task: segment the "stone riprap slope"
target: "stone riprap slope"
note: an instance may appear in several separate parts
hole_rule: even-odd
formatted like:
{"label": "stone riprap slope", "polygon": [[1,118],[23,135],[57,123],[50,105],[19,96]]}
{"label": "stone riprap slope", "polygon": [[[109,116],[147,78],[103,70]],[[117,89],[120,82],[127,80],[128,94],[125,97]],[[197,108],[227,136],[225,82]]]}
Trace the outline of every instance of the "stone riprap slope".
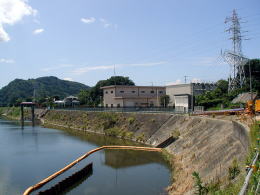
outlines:
{"label": "stone riprap slope", "polygon": [[[198,171],[204,183],[209,183],[218,179],[222,180],[228,176],[228,169],[232,164],[235,159],[242,164],[247,156],[248,146],[248,133],[245,127],[238,122],[198,117],[193,117],[180,115],[158,114],[124,113],[94,112],[72,111],[50,111],[43,117],[46,124],[54,124],[74,129],[96,132],[112,136],[116,136],[133,140],[156,146],[163,142],[171,136],[175,137],[176,141],[169,145],[166,149],[169,153],[173,154],[173,159],[175,166],[174,174],[175,182],[169,188],[169,194],[192,194],[194,182],[192,176],[192,171]],[[245,170],[242,167],[241,171]]]}

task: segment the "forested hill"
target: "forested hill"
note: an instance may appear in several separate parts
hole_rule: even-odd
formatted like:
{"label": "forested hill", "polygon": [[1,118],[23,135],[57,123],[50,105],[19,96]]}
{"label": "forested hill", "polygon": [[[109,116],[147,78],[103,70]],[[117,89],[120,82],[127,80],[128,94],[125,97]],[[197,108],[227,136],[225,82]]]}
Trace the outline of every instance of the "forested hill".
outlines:
{"label": "forested hill", "polygon": [[23,79],[16,79],[11,82],[0,90],[0,104],[14,104],[20,101],[30,101],[34,95],[35,94],[36,99],[40,100],[46,97],[55,96],[59,96],[57,97],[63,98],[69,95],[77,95],[80,91],[81,89],[85,89],[89,88],[89,87],[83,84],[76,82],[68,81],[59,79],[56,77],[51,76],[49,77],[42,77],[35,79],[21,80]]}

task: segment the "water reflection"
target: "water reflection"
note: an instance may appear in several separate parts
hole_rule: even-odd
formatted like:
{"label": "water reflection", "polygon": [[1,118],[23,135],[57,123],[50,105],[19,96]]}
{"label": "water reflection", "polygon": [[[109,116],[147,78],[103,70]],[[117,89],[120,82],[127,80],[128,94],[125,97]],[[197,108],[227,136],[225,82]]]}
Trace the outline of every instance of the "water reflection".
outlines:
{"label": "water reflection", "polygon": [[[140,145],[130,141],[126,141],[104,136],[72,131],[66,131],[58,130],[37,126],[31,127],[26,121],[23,130],[19,123],[0,119],[0,195],[20,194],[28,187],[43,179],[62,168],[85,153],[94,148],[104,145]],[[159,194],[169,184],[170,176],[168,166],[159,153],[153,152],[122,150],[104,150],[93,154],[72,169],[58,177],[52,182],[43,187],[41,190],[45,190],[56,184],[93,161],[93,168],[94,172],[92,176],[71,188],[65,193],[70,195],[83,194],[99,195],[106,194],[145,194]]]}
{"label": "water reflection", "polygon": [[143,165],[153,163],[158,163],[164,166],[166,166],[167,165],[164,160],[159,153],[155,152],[142,151],[124,150],[105,150],[105,164],[113,168],[119,169],[120,168],[125,168],[135,166]]}

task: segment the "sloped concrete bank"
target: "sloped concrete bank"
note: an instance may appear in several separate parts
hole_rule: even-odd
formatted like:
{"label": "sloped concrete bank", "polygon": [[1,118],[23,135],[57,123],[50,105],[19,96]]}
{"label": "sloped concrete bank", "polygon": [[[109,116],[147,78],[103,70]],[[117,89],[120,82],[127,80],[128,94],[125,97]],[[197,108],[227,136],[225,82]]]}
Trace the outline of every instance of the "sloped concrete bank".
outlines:
{"label": "sloped concrete bank", "polygon": [[192,171],[198,171],[203,181],[207,183],[213,182],[217,180],[224,180],[228,175],[228,169],[232,164],[235,159],[242,164],[247,156],[249,141],[247,128],[238,122],[223,120],[179,115],[161,114],[122,113],[87,112],[81,111],[63,111],[51,110],[44,115],[43,120],[45,125],[60,126],[85,131],[120,137],[125,139],[129,139],[151,145],[156,146],[172,136],[177,140],[165,148],[171,154],[174,165],[173,177],[176,179],[168,189],[170,194],[192,194],[194,182],[192,178]]}
{"label": "sloped concrete bank", "polygon": [[194,182],[192,176],[193,171],[199,172],[202,179],[205,183],[213,183],[218,180],[223,181],[228,175],[228,169],[232,164],[235,159],[242,164],[247,156],[249,141],[247,128],[238,122],[206,118],[182,116],[172,116],[170,120],[169,120],[146,142],[156,146],[159,143],[171,134],[179,135],[177,140],[166,148],[169,153],[173,154],[175,160],[176,170],[175,171],[178,175],[176,180],[169,189],[170,194],[193,194],[193,190]]}

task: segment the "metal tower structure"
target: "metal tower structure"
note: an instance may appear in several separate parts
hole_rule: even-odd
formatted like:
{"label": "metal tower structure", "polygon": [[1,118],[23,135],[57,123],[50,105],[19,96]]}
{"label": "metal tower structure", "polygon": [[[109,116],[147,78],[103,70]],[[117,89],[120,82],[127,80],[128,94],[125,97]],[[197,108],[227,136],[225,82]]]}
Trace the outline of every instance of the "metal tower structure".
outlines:
{"label": "metal tower structure", "polygon": [[227,17],[224,24],[231,23],[230,27],[225,31],[231,34],[230,40],[232,40],[232,44],[233,46],[232,50],[226,50],[223,54],[221,51],[221,54],[225,61],[230,65],[229,86],[228,90],[229,92],[239,87],[242,88],[245,81],[244,65],[248,62],[247,58],[243,56],[242,51],[242,40],[243,36],[241,34],[240,18],[238,16],[235,9],[234,11],[233,9],[233,13],[231,17]]}

